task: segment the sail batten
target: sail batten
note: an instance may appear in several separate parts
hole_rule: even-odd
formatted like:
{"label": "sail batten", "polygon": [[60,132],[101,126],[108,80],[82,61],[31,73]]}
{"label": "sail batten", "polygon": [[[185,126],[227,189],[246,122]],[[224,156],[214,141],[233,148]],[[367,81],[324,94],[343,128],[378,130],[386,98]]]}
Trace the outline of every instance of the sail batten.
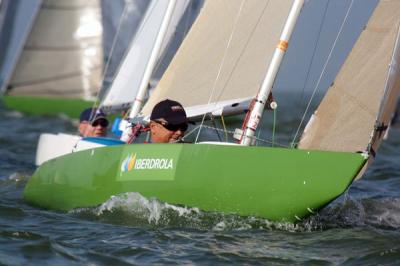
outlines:
{"label": "sail batten", "polygon": [[266,1],[260,0],[244,1],[241,9],[241,1],[222,0],[220,1],[206,1],[197,19],[157,87],[142,111],[142,116],[148,116],[153,106],[163,99],[170,98],[181,102],[185,108],[209,105],[208,113],[220,102],[236,99],[246,99],[255,97],[269,64],[292,5],[292,1]]}
{"label": "sail batten", "polygon": [[389,0],[379,2],[366,27],[359,38],[341,69],[333,85],[329,90],[306,127],[299,144],[299,148],[304,149],[356,152],[367,150],[375,129],[384,96],[387,89],[385,88],[388,78],[389,66],[391,62],[400,22],[400,1]]}

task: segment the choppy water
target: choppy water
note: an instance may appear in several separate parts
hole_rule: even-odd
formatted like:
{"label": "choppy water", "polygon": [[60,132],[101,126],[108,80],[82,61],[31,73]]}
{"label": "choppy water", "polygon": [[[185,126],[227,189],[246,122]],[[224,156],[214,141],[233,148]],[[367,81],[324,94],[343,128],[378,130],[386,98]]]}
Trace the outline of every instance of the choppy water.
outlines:
{"label": "choppy water", "polygon": [[[111,198],[100,206],[72,211],[67,213],[44,210],[28,205],[22,198],[23,188],[35,168],[34,159],[37,138],[41,132],[75,131],[71,121],[65,118],[26,117],[18,113],[4,110],[0,105],[0,265],[99,265],[188,264],[215,265],[219,264],[282,265],[292,264],[305,265],[400,265],[400,131],[395,129],[390,132],[389,139],[383,143],[376,160],[363,179],[353,184],[347,193],[330,205],[319,214],[299,224],[272,223],[264,219],[203,212],[195,208],[187,208],[171,205],[152,199],[146,199],[133,192]],[[285,139],[282,135],[277,138]]]}

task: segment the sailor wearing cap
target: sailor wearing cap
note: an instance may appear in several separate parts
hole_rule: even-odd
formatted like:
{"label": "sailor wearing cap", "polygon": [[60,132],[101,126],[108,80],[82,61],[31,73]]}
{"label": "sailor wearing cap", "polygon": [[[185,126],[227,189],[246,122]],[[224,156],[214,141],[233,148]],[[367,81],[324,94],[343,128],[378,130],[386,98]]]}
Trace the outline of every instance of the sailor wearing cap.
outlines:
{"label": "sailor wearing cap", "polygon": [[86,108],[80,115],[80,123],[78,128],[79,130],[80,135],[84,137],[105,137],[107,134],[107,128],[109,123],[104,112],[99,109],[93,108]]}
{"label": "sailor wearing cap", "polygon": [[188,127],[188,123],[186,113],[183,107],[179,102],[167,99],[162,101],[155,105],[152,111],[150,118],[150,125],[151,143],[171,143],[179,141],[183,136]]}

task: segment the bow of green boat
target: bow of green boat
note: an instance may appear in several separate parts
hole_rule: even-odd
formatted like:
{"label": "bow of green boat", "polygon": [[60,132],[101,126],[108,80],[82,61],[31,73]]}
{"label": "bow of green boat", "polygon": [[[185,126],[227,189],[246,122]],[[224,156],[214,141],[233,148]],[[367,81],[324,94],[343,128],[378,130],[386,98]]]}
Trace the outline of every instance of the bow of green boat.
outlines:
{"label": "bow of green boat", "polygon": [[234,145],[191,144],[134,144],[96,148],[69,154],[46,162],[38,168],[27,184],[24,193],[24,198],[30,203],[51,209],[66,210],[81,207],[95,206],[104,202],[112,196],[127,192],[137,192],[146,197],[154,197],[169,203],[197,207],[203,210],[257,216],[279,221],[283,220],[292,222],[312,214],[342,194],[349,186],[365,162],[365,158],[360,153],[331,152],[261,147],[249,147]]}

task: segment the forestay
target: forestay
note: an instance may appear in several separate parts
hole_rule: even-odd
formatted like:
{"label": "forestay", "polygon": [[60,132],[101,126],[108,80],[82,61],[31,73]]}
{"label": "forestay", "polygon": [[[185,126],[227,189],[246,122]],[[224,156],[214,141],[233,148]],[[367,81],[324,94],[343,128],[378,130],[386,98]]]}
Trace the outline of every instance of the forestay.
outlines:
{"label": "forestay", "polygon": [[292,0],[273,0],[269,1],[261,0],[244,1],[234,0],[221,0],[217,1],[206,1],[198,17],[166,72],[161,79],[154,92],[142,110],[142,116],[148,116],[155,104],[164,99],[169,98],[181,102],[185,108],[189,117],[197,116],[206,113],[220,111],[223,107],[242,102],[254,98],[264,77],[269,64],[292,5]]}
{"label": "forestay", "polygon": [[10,95],[68,97],[89,99],[95,96],[99,87],[102,68],[102,31],[100,19],[100,0],[75,0],[71,1],[53,0],[44,0],[39,13],[9,84],[11,88]]}
{"label": "forestay", "polygon": [[399,93],[399,53],[396,44],[400,22],[400,1],[395,0],[380,1],[366,27],[360,36],[349,56],[340,71],[333,85],[329,90],[323,100],[306,127],[299,144],[299,148],[306,149],[355,152],[366,151],[371,144],[376,148],[384,134],[384,129],[388,124],[394,109],[396,100]]}
{"label": "forestay", "polygon": [[[187,7],[189,0],[171,1],[157,1],[153,0],[150,4],[138,30],[131,44],[128,52],[122,63],[112,84],[101,102],[101,106],[108,111],[114,111],[128,109],[137,97],[137,94],[148,87],[151,75],[154,69],[155,63],[165,48],[172,37],[176,27]],[[160,32],[165,22],[168,22],[165,34]],[[174,7],[170,18],[167,17],[170,7]],[[161,38],[162,42],[158,48],[156,47],[158,38]],[[163,34],[163,36],[158,35]]]}

